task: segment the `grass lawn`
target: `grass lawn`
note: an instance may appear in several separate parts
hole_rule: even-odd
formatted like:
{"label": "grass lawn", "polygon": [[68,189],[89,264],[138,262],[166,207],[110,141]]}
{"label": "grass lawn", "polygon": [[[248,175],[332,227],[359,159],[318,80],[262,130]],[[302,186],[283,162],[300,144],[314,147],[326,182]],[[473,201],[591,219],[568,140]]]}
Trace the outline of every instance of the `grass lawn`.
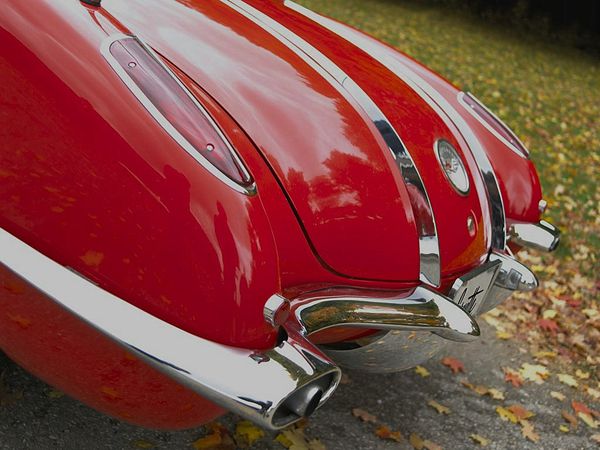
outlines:
{"label": "grass lawn", "polygon": [[563,245],[558,254],[564,262],[575,260],[578,270],[593,277],[597,276],[600,254],[600,106],[600,61],[575,49],[546,43],[541,38],[521,35],[513,30],[497,26],[438,7],[425,6],[417,2],[393,0],[299,0],[302,5],[356,27],[391,44],[443,75],[462,89],[471,91],[511,126],[530,149],[532,158],[538,167],[549,206],[548,217],[564,231]]}

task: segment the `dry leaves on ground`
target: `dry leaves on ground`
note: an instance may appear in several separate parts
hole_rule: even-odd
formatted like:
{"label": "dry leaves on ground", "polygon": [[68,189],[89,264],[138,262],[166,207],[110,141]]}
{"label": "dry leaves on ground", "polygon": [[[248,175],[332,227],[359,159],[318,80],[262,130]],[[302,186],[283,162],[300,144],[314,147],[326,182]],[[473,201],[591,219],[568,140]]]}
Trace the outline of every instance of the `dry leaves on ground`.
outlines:
{"label": "dry leaves on ground", "polygon": [[443,414],[448,415],[451,413],[451,410],[447,407],[441,404],[434,400],[428,400],[428,405],[435,409],[439,414]]}
{"label": "dry leaves on ground", "polygon": [[459,360],[455,358],[450,357],[446,357],[442,359],[442,364],[450,368],[453,374],[456,374],[460,372],[464,372],[464,364]]}

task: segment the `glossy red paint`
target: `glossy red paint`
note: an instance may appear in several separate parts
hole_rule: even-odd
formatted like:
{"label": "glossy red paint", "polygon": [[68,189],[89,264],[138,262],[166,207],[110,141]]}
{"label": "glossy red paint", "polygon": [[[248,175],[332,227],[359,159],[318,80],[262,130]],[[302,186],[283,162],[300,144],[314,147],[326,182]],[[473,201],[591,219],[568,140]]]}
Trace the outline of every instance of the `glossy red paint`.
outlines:
{"label": "glossy red paint", "polygon": [[[381,109],[399,134],[414,160],[426,187],[434,213],[440,244],[440,251],[443,274],[451,274],[471,268],[485,258],[490,242],[490,230],[483,217],[487,214],[487,201],[484,187],[480,182],[476,165],[459,133],[447,125],[440,115],[425,102],[403,81],[370,55],[303,16],[284,6],[282,2],[274,2],[267,0],[253,0],[248,2],[283,25],[292,32],[300,36],[334,62],[368,94]],[[449,185],[435,155],[434,144],[438,139],[445,139],[453,144],[468,163],[471,192],[467,195],[461,195]],[[475,237],[469,234],[466,224],[469,216],[473,217],[478,225]]]}
{"label": "glossy red paint", "polygon": [[101,411],[133,423],[151,428],[178,429],[190,428],[220,416],[224,411],[196,394],[158,372],[60,307],[5,269],[0,268],[0,347],[17,363],[62,391]]}
{"label": "glossy red paint", "polygon": [[347,100],[318,72],[265,30],[218,0],[164,3],[159,1],[135,1],[124,2],[108,0],[102,6],[135,33],[145,37],[149,44],[202,87],[226,110],[230,112],[261,151],[286,191],[314,248],[324,264],[336,272],[353,278],[413,281],[418,280],[418,253],[415,227],[407,192],[389,151],[372,123]]}
{"label": "glossy red paint", "polygon": [[[103,8],[88,7],[70,0],[39,3],[5,0],[0,17],[0,226],[62,264],[67,265],[114,294],[172,324],[210,340],[250,348],[272,347],[276,332],[262,318],[263,301],[277,291],[291,298],[308,289],[339,285],[397,290],[413,287],[418,279],[417,234],[407,189],[380,135],[354,102],[344,97],[317,71],[263,29],[219,1],[103,0]],[[223,411],[145,365],[6,272],[0,272],[0,346],[16,361],[60,389],[109,414],[152,428],[181,428],[200,425]],[[284,9],[282,2],[254,1],[255,5],[307,40],[346,71],[372,97],[397,128],[419,167],[430,195],[442,244],[443,292],[449,288],[456,275],[479,263],[489,248],[489,220],[483,186],[463,138],[450,121],[444,121],[403,82],[368,55],[312,23]],[[257,182],[259,194],[249,197],[232,190],[191,159],[156,123],[101,57],[100,48],[107,36],[119,32],[138,34],[157,50],[218,123]],[[535,221],[541,192],[533,164],[506,149],[475,120],[464,115],[486,147],[499,176],[509,220]],[[449,187],[432,152],[432,143],[443,136],[458,148],[469,168],[472,192],[464,198]],[[447,97],[457,110],[456,89],[405,56],[400,56]],[[358,336],[365,331],[341,329],[318,335],[318,342],[331,342]],[[477,220],[476,237],[468,236],[465,218],[471,213]]]}
{"label": "glossy red paint", "polygon": [[[183,329],[215,341],[233,345],[265,347],[272,345],[276,332],[266,325],[261,313],[265,300],[280,289],[276,250],[269,223],[260,196],[249,197],[233,191],[189,157],[154,121],[107,64],[99,52],[106,35],[79,2],[36,4],[11,1],[2,8],[0,89],[11,114],[1,115],[4,150],[1,157],[0,225],[63,265],[68,266],[135,305]],[[251,143],[239,131],[230,133],[258,175],[264,165]]]}
{"label": "glossy red paint", "polygon": [[386,44],[382,43],[367,35],[345,24],[340,24],[352,33],[368,39],[372,42],[376,42],[381,50],[401,60],[439,92],[466,121],[477,136],[488,155],[497,177],[502,194],[508,223],[515,222],[536,222],[540,220],[539,202],[542,198],[542,192],[538,174],[533,162],[529,159],[521,157],[509,149],[476,119],[464,109],[457,99],[460,90],[449,81],[409,56]]}

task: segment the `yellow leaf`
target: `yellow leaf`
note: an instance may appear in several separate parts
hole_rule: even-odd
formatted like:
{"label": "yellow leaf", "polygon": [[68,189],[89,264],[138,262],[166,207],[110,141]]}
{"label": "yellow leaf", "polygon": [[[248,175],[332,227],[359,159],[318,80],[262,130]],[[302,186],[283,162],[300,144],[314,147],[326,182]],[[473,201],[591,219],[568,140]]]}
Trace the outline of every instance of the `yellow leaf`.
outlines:
{"label": "yellow leaf", "polygon": [[580,411],[577,415],[587,426],[594,429],[598,428],[599,424],[599,422],[593,419],[593,417],[589,414]]}
{"label": "yellow leaf", "polygon": [[592,389],[594,388],[587,387],[586,390],[587,394],[588,394],[598,400],[599,398],[600,400],[600,390]]}
{"label": "yellow leaf", "polygon": [[279,442],[280,444],[289,449],[294,444],[291,440],[286,437],[284,433],[279,433],[275,439],[275,441]]}
{"label": "yellow leaf", "polygon": [[326,450],[324,445],[318,439],[308,440],[304,434],[304,430],[307,425],[307,421],[304,420],[297,423],[293,426],[285,429],[274,439],[285,447],[291,450]]}
{"label": "yellow leaf", "polygon": [[352,410],[352,414],[356,417],[360,419],[364,422],[370,423],[377,423],[377,417],[371,414],[366,411],[359,408],[353,408]]}
{"label": "yellow leaf", "polygon": [[544,351],[540,351],[536,353],[535,352],[534,356],[536,359],[549,358],[554,358],[558,355],[557,354],[556,352]]}
{"label": "yellow leaf", "polygon": [[477,434],[471,434],[470,437],[474,442],[483,447],[488,446],[490,442],[489,440]]}
{"label": "yellow leaf", "polygon": [[498,400],[504,400],[505,398],[504,393],[494,388],[490,388],[488,391],[488,393],[493,399]]}
{"label": "yellow leaf", "polygon": [[543,312],[543,318],[546,319],[552,319],[556,317],[557,315],[557,311],[553,309],[548,309]]}
{"label": "yellow leaf", "polygon": [[425,440],[423,443],[423,448],[427,450],[443,450],[442,447],[435,443],[429,440]]}
{"label": "yellow leaf", "polygon": [[65,395],[63,392],[56,390],[50,390],[47,394],[48,397],[52,399],[56,399],[61,398]]}
{"label": "yellow leaf", "polygon": [[428,400],[428,405],[435,409],[439,414],[443,414],[447,415],[451,412],[449,408],[433,400]]}
{"label": "yellow leaf", "polygon": [[144,449],[151,449],[156,448],[154,444],[148,441],[140,439],[141,440],[136,440],[132,442],[132,445],[137,448]]}
{"label": "yellow leaf", "polygon": [[560,382],[566,385],[574,388],[578,386],[578,383],[576,379],[570,375],[566,374],[557,374],[557,376]]}
{"label": "yellow leaf", "polygon": [[496,411],[501,418],[501,419],[505,421],[509,421],[516,424],[518,421],[518,419],[514,413],[503,407],[499,406],[497,408],[496,406]]}
{"label": "yellow leaf", "polygon": [[541,365],[533,365],[528,363],[524,363],[519,371],[523,379],[535,382],[537,384],[542,384],[544,381],[550,374],[547,368]]}
{"label": "yellow leaf", "polygon": [[308,449],[311,450],[326,450],[326,448],[324,444],[318,439],[313,439],[308,442]]}
{"label": "yellow leaf", "polygon": [[504,340],[508,340],[512,338],[513,338],[513,334],[511,333],[510,332],[497,330],[496,333],[496,337],[499,339]]}
{"label": "yellow leaf", "polygon": [[211,434],[205,436],[197,440],[190,445],[197,450],[219,449],[225,447],[231,447],[234,445],[233,441],[226,428],[218,422],[212,422],[206,426],[211,430]]}
{"label": "yellow leaf", "polygon": [[430,372],[424,367],[419,365],[415,367],[415,372],[419,375],[424,378],[430,376]]}
{"label": "yellow leaf", "polygon": [[209,435],[203,437],[193,442],[192,445],[196,450],[201,450],[214,449],[222,444],[222,438],[220,433],[216,432]]}
{"label": "yellow leaf", "polygon": [[568,433],[570,430],[568,426],[563,424],[561,426],[560,424],[559,430],[564,433]]}
{"label": "yellow leaf", "polygon": [[538,442],[540,438],[540,436],[534,431],[534,427],[531,423],[526,420],[522,420],[524,421],[521,421],[522,429],[522,435],[527,439],[533,442]]}
{"label": "yellow leaf", "polygon": [[410,436],[409,441],[415,450],[422,450],[424,447],[424,441],[420,436],[413,432]]}
{"label": "yellow leaf", "polygon": [[241,440],[246,443],[250,446],[255,442],[263,437],[265,432],[248,421],[239,421],[236,426],[236,432],[235,432],[237,439],[235,440]]}
{"label": "yellow leaf", "polygon": [[581,379],[589,379],[590,377],[590,373],[588,372],[583,371],[579,369],[577,369],[575,374],[576,374],[577,377]]}
{"label": "yellow leaf", "polygon": [[551,397],[556,399],[560,401],[564,401],[566,397],[565,396],[565,395],[559,392],[553,391],[552,390],[550,394],[551,396]]}

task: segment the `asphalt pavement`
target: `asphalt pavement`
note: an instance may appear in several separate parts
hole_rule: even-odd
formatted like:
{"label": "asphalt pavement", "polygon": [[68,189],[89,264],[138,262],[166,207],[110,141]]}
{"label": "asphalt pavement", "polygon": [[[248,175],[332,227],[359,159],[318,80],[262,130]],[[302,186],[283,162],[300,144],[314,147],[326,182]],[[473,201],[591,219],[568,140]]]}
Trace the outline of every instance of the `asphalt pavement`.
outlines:
{"label": "asphalt pavement", "polygon": [[[409,436],[413,433],[446,449],[480,448],[469,436],[477,433],[490,441],[486,449],[575,449],[596,448],[590,438],[594,432],[581,423],[576,431],[564,432],[558,428],[565,423],[560,411],[570,407],[570,400],[577,397],[576,391],[559,383],[552,376],[543,384],[528,383],[517,389],[504,381],[503,366],[518,368],[524,362],[533,362],[530,356],[515,343],[494,339],[492,329],[483,323],[484,337],[472,344],[456,344],[447,354],[461,361],[465,367],[465,373],[454,374],[439,362],[444,354],[425,364],[431,376],[422,377],[413,370],[395,374],[376,375],[352,372],[330,401],[310,419],[304,434],[310,439],[318,439],[328,449],[410,449]],[[187,431],[169,432],[149,430],[127,424],[101,414],[71,398],[53,394],[52,388],[26,372],[0,353],[0,373],[4,372],[4,393],[16,393],[17,398],[0,405],[0,449],[60,449],[71,450],[148,448],[165,449],[193,449],[193,443],[207,433],[204,427]],[[498,406],[507,407],[516,403],[535,414],[530,420],[540,438],[536,444],[522,436],[521,426],[501,419],[496,410]],[[360,420],[351,413],[354,408],[359,408],[376,417],[378,424],[384,424],[394,431],[400,431],[405,438],[401,443],[381,439],[375,433],[378,425]],[[460,384],[463,378],[474,384],[504,391],[505,400],[496,400],[489,396],[482,396]],[[253,445],[251,449],[284,449],[274,438],[277,434],[268,434]],[[233,432],[239,418],[229,415],[219,421]],[[449,414],[440,414],[428,404],[431,399],[451,409]],[[551,391],[562,392],[567,398],[562,402],[550,396]]]}

